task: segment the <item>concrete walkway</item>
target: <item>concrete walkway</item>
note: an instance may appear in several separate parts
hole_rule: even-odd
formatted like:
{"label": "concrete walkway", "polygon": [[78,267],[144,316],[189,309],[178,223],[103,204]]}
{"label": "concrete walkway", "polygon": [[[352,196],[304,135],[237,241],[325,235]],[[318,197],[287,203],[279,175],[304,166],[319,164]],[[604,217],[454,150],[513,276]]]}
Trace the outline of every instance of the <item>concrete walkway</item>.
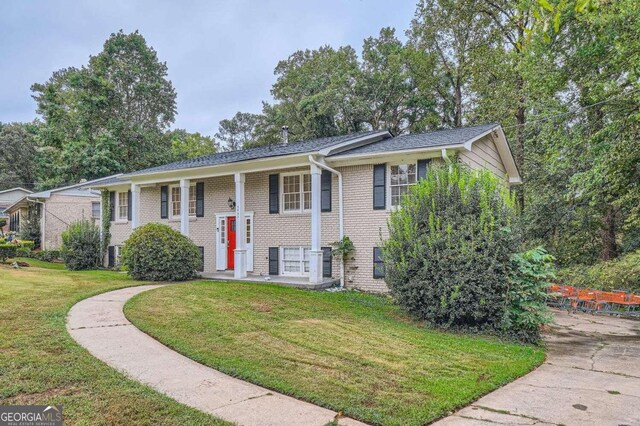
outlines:
{"label": "concrete walkway", "polygon": [[640,425],[640,322],[610,317],[584,314],[571,314],[555,310],[556,318],[545,338],[548,346],[548,359],[543,365],[531,373],[487,395],[471,405],[435,424],[439,426],[478,425],[506,424],[511,425],[533,425],[537,424],[564,425]]}
{"label": "concrete walkway", "polygon": [[[67,329],[73,338],[95,356],[133,379],[148,385],[182,403],[239,425],[276,425],[280,426],[323,425],[336,419],[337,413],[231,377],[198,363],[173,351],[139,330],[125,318],[122,308],[127,300],[139,293],[159,287],[158,284],[116,290],[86,299],[73,306],[67,318]],[[347,418],[339,418],[338,424],[352,426],[365,424]]]}

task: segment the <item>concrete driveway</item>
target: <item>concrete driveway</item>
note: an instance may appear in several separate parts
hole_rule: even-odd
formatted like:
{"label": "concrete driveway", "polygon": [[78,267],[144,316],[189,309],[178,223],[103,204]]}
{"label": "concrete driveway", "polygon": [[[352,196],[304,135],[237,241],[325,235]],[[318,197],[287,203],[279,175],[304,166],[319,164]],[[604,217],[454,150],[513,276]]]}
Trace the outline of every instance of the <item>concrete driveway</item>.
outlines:
{"label": "concrete driveway", "polygon": [[506,424],[511,425],[640,425],[640,321],[585,314],[569,314],[564,311],[555,311],[555,320],[545,338],[548,348],[547,362],[533,372],[491,393],[465,408],[434,424],[441,426]]}

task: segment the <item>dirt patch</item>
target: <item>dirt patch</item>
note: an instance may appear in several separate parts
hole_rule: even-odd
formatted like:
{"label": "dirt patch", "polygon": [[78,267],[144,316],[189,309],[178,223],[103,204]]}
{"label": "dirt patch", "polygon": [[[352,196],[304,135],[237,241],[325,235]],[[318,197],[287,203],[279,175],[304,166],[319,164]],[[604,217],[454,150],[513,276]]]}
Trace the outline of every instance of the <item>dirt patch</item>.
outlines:
{"label": "dirt patch", "polygon": [[42,405],[52,398],[60,396],[67,396],[76,394],[80,392],[79,388],[72,386],[67,386],[63,387],[52,388],[41,392],[25,394],[18,394],[7,400],[12,404],[19,405]]}
{"label": "dirt patch", "polygon": [[251,305],[255,311],[265,313],[272,312],[273,309],[272,306],[266,303],[255,303]]}

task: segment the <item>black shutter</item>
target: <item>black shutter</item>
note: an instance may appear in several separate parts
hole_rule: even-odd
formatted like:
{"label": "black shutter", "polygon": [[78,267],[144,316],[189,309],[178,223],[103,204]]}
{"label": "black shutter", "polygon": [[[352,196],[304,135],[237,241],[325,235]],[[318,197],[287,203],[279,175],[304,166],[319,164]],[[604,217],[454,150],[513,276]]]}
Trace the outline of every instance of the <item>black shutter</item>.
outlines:
{"label": "black shutter", "polygon": [[275,214],[279,213],[279,174],[269,174],[269,214]]}
{"label": "black shutter", "polygon": [[378,165],[374,165],[373,170],[373,209],[377,210],[386,208],[386,164],[380,164]]}
{"label": "black shutter", "polygon": [[132,194],[131,190],[128,191],[127,200],[127,204],[128,208],[127,213],[127,218],[130,222],[132,219]]}
{"label": "black shutter", "polygon": [[327,170],[322,170],[321,179],[321,212],[331,212],[332,182],[332,173]]}
{"label": "black shutter", "polygon": [[269,247],[269,275],[279,275],[279,248],[277,247]]}
{"label": "black shutter", "polygon": [[323,255],[323,277],[331,277],[332,275],[332,258],[331,251],[332,251],[331,247],[322,247]]}
{"label": "black shutter", "polygon": [[431,159],[426,159],[422,160],[418,160],[417,165],[417,176],[418,180],[427,178],[426,177],[427,171],[428,166],[431,161]]}
{"label": "black shutter", "polygon": [[384,265],[382,257],[382,250],[378,247],[373,247],[373,278],[384,278],[385,274],[384,269]]}
{"label": "black shutter", "polygon": [[201,263],[199,268],[198,269],[199,272],[203,272],[204,270],[204,247],[202,246],[198,246],[199,252],[200,250]]}
{"label": "black shutter", "polygon": [[113,246],[108,246],[108,265],[109,267],[113,267],[115,264],[115,247]]}
{"label": "black shutter", "polygon": [[114,221],[115,219],[115,212],[116,194],[113,190],[109,194],[109,207],[110,221]]}
{"label": "black shutter", "polygon": [[204,215],[204,182],[199,182],[197,183],[196,184],[196,216],[199,217],[203,217]]}
{"label": "black shutter", "polygon": [[164,219],[168,218],[168,186],[161,186],[161,197],[160,195],[161,201],[161,218]]}

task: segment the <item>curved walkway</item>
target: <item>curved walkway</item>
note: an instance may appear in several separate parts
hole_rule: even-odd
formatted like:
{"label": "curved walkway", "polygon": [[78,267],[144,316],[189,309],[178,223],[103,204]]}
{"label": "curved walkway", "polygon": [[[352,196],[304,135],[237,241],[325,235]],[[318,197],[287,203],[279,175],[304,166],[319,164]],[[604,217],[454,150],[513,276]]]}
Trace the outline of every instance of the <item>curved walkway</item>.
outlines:
{"label": "curved walkway", "polygon": [[[193,407],[228,421],[242,425],[289,425],[293,426],[308,425],[324,425],[336,419],[336,412],[280,394],[229,376],[198,363],[170,349],[136,328],[124,317],[123,306],[127,300],[139,293],[156,288],[162,285],[147,285],[116,290],[86,299],[73,306],[68,315],[67,328],[72,337],[93,355],[126,375],[155,389],[186,405]],[[365,424],[348,418],[338,418],[338,424],[352,426]]]}
{"label": "curved walkway", "polygon": [[555,310],[555,321],[545,335],[548,352],[546,362],[531,373],[487,395],[456,413],[436,423],[439,426],[473,426],[502,424],[515,425],[640,425],[640,321],[584,314],[569,314],[565,311]]}

